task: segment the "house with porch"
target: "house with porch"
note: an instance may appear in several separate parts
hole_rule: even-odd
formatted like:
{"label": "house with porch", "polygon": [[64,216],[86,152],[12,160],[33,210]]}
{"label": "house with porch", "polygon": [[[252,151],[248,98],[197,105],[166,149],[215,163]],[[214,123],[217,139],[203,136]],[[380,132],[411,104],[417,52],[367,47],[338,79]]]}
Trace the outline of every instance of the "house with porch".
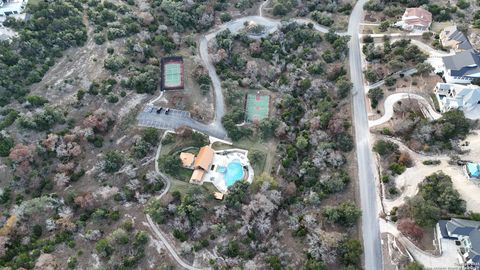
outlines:
{"label": "house with porch", "polygon": [[407,8],[404,13],[401,20],[394,24],[396,26],[408,31],[427,31],[431,25],[432,21],[432,14],[428,11],[424,9],[419,7],[420,8]]}
{"label": "house with porch", "polygon": [[442,113],[447,111],[456,109],[463,110],[466,114],[467,118],[470,114],[466,112],[473,112],[480,111],[480,87],[475,85],[465,85],[457,84],[441,83],[437,83],[434,89],[434,92],[439,104],[440,109]]}
{"label": "house with porch", "polygon": [[458,29],[456,25],[452,25],[454,26],[449,26],[443,29],[439,36],[442,44],[442,46],[453,49],[454,51],[459,52],[468,50],[473,49],[473,47],[467,37],[459,30]]}
{"label": "house with porch", "polygon": [[455,241],[460,260],[463,264],[463,269],[474,270],[480,269],[480,221],[476,221],[453,218],[450,220],[440,220],[437,224],[437,231],[439,232],[439,236],[446,240]]}
{"label": "house with porch", "polygon": [[444,71],[443,76],[446,82],[452,84],[469,84],[475,79],[480,78],[480,54],[476,51],[474,49],[470,49],[453,55],[442,57]]}

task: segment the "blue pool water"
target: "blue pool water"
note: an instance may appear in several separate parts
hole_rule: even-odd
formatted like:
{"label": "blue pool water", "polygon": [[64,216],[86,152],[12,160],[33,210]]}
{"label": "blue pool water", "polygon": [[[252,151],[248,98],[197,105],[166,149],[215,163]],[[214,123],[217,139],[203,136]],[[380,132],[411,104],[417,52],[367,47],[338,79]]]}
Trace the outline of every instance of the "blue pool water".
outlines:
{"label": "blue pool water", "polygon": [[227,168],[223,166],[218,166],[216,171],[220,173],[224,173],[223,174],[226,172]]}
{"label": "blue pool water", "polygon": [[244,174],[243,168],[239,160],[234,160],[228,164],[225,176],[225,183],[227,187],[229,187],[235,183],[237,181],[243,178]]}

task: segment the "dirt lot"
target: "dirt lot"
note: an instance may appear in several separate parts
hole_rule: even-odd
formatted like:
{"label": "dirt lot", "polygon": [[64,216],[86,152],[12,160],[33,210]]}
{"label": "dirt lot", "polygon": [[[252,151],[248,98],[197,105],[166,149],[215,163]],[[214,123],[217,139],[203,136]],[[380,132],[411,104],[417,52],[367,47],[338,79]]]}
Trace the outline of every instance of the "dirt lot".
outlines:
{"label": "dirt lot", "polygon": [[[396,178],[396,187],[402,192],[400,196],[394,200],[385,200],[383,201],[386,213],[388,213],[393,207],[397,207],[403,204],[405,197],[413,197],[417,192],[417,186],[427,176],[439,171],[442,171],[452,178],[453,186],[461,194],[462,198],[466,201],[467,211],[480,212],[480,198],[478,194],[480,191],[480,184],[469,179],[464,166],[452,165],[448,164],[449,157],[443,155],[433,156],[427,156],[413,152],[405,146],[397,141],[394,141],[399,145],[401,150],[408,151],[415,162],[415,166],[409,168],[401,175]],[[472,142],[469,147],[473,151],[461,158],[472,159],[479,158],[479,152],[476,148],[474,142],[480,142],[480,135],[472,135],[467,138]],[[426,160],[441,160],[441,165],[425,165],[421,162]]]}

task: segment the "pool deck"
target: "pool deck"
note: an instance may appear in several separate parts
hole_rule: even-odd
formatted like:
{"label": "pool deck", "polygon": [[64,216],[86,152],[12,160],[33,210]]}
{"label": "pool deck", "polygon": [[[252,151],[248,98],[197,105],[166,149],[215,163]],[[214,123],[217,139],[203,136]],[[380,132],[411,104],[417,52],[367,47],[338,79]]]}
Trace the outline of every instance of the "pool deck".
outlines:
{"label": "pool deck", "polygon": [[209,182],[213,184],[218,190],[224,194],[228,192],[228,188],[225,183],[225,178],[223,173],[217,172],[218,166],[227,167],[229,163],[235,160],[239,160],[242,166],[247,168],[247,172],[244,173],[247,177],[245,180],[251,184],[253,181],[254,175],[254,171],[248,159],[248,151],[241,149],[228,149],[226,150],[215,151],[215,153],[212,164],[214,166],[214,170],[209,170],[205,175],[202,182]]}

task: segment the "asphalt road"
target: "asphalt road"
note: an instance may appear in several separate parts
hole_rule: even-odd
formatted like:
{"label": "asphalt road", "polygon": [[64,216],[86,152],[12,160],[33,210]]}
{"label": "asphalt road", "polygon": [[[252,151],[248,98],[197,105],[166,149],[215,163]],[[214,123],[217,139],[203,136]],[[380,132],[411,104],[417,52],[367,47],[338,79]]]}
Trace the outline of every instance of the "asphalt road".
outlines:
{"label": "asphalt road", "polygon": [[362,225],[365,269],[370,270],[379,270],[383,269],[383,261],[379,225],[379,213],[377,209],[377,199],[375,173],[374,165],[369,138],[369,129],[365,97],[365,93],[363,79],[361,53],[359,39],[359,28],[363,15],[363,6],[366,0],[358,0],[350,16],[348,28],[348,32],[351,37],[349,48],[349,60],[351,80],[354,88],[352,91],[358,93],[353,98],[353,120],[354,124],[358,166],[358,171],[362,216]]}

